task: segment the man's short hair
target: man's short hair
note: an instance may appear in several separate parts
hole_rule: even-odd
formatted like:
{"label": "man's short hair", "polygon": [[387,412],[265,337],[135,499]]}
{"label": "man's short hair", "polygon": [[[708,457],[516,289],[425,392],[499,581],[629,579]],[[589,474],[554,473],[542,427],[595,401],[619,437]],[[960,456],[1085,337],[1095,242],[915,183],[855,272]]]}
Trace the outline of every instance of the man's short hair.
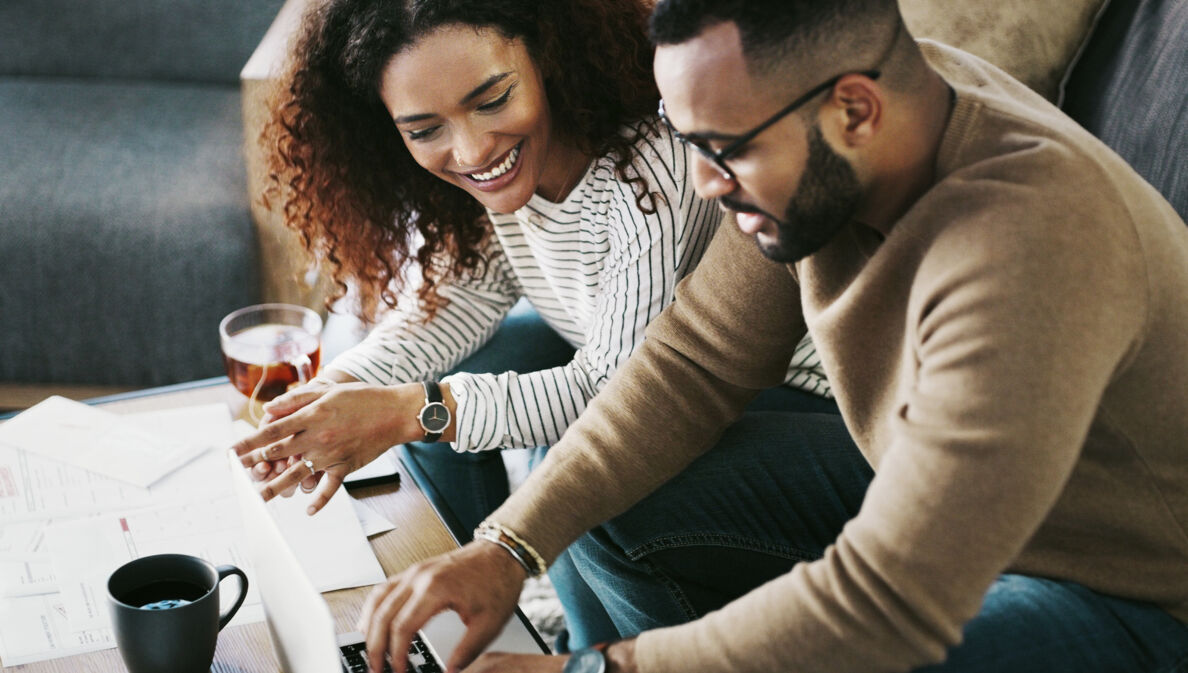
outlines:
{"label": "man's short hair", "polygon": [[888,17],[898,17],[897,0],[659,0],[650,21],[650,38],[658,46],[680,44],[696,37],[708,27],[724,22],[731,22],[738,26],[743,54],[752,70],[765,71],[782,65],[802,49],[827,50],[861,49],[865,45],[867,34],[872,27],[885,24]]}

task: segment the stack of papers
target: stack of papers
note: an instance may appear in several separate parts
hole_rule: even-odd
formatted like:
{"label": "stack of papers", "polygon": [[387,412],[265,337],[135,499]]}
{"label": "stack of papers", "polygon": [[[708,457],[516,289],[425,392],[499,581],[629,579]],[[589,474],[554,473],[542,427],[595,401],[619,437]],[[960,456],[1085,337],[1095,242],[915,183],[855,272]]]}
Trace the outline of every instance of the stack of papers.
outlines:
{"label": "stack of papers", "polygon": [[[159,553],[193,554],[215,564],[237,564],[252,580],[254,573],[242,552],[242,528],[230,483],[225,454],[237,433],[226,406],[218,404],[123,416],[62,398],[52,398],[0,425],[0,663],[9,666],[115,647],[106,604],[106,579],[114,569],[134,558]],[[315,517],[304,515],[310,496],[298,492],[293,498],[277,498],[268,505],[315,586],[323,591],[374,584],[385,577],[365,537],[393,527],[341,489]],[[231,624],[261,621],[264,615],[255,591],[251,591]]]}

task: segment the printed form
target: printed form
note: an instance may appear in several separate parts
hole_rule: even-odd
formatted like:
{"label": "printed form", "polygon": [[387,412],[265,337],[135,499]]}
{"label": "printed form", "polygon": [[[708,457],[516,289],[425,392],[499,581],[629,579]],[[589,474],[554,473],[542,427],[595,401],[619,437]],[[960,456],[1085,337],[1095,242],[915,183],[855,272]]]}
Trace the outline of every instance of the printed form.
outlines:
{"label": "printed form", "polygon": [[[157,553],[188,553],[217,564],[237,564],[251,579],[253,572],[240,550],[242,530],[227,471],[226,452],[235,431],[223,404],[125,416],[146,433],[182,435],[203,447],[201,452],[190,451],[184,466],[160,478],[149,488],[141,488],[42,455],[0,444],[0,566],[0,663],[9,666],[115,647],[105,603],[106,578],[114,568],[134,558]],[[292,498],[277,498],[269,506],[310,578],[321,591],[382,582],[384,575],[365,536],[391,529],[392,525],[341,490],[316,517],[303,514],[311,496],[299,492]],[[261,621],[264,613],[254,590],[249,595],[231,624]],[[228,602],[238,591],[234,577],[223,583],[221,599]]]}

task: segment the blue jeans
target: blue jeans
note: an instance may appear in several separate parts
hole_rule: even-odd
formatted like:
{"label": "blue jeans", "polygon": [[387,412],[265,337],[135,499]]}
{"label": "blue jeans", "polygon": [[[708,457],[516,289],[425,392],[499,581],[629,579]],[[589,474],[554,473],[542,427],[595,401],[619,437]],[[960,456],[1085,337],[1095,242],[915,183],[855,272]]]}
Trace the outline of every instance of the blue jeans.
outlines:
{"label": "blue jeans", "polygon": [[[717,446],[632,509],[582,537],[569,548],[580,575],[603,602],[618,631],[626,638],[648,629],[684,623],[732,601],[765,582],[789,571],[797,562],[818,559],[858,510],[873,473],[836,415],[810,413],[750,412],[726,432]],[[944,664],[918,669],[929,673],[1010,671],[1023,673],[1067,671],[1112,673],[1188,671],[1188,627],[1154,606],[1101,595],[1074,583],[1005,574],[988,591],[981,612],[965,627],[963,643],[951,650]]]}

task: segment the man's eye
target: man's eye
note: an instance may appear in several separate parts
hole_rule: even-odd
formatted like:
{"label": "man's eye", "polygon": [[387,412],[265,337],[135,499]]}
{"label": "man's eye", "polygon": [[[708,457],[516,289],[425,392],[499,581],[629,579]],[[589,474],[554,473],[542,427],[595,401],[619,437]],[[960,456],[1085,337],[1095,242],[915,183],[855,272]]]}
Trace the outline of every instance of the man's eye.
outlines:
{"label": "man's eye", "polygon": [[517,85],[513,84],[502,94],[494,100],[478,106],[477,110],[488,112],[497,110],[506,104],[510,98],[512,92]]}

